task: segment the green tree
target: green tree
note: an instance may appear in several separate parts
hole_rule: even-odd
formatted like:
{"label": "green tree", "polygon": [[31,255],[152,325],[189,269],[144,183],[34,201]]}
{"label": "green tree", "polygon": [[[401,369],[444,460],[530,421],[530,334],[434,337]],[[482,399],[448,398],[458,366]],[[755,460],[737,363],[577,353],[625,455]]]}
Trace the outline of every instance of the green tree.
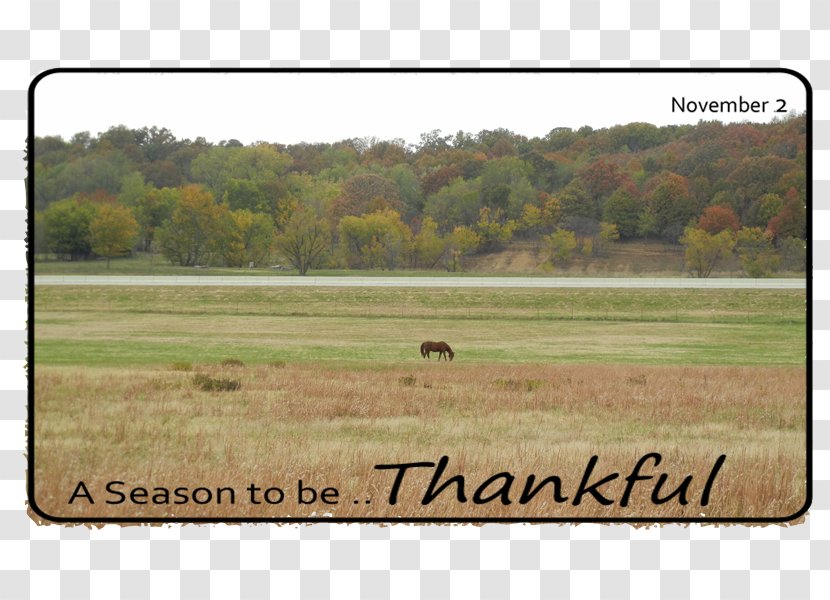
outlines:
{"label": "green tree", "polygon": [[43,212],[42,223],[48,249],[60,258],[67,258],[72,261],[88,257],[92,251],[89,241],[89,227],[97,212],[97,207],[88,201],[82,199],[78,196],[54,202]]}
{"label": "green tree", "polygon": [[478,184],[458,178],[432,196],[428,196],[424,209],[424,215],[433,219],[437,224],[441,233],[450,233],[458,226],[472,226],[477,221],[481,206]]}
{"label": "green tree", "polygon": [[735,244],[733,234],[726,230],[716,234],[711,234],[701,229],[688,227],[679,241],[685,246],[685,259],[687,267],[692,274],[700,278],[708,278],[715,266],[730,255]]}
{"label": "green tree", "polygon": [[779,251],[781,258],[781,264],[782,268],[789,271],[802,272],[806,270],[806,242],[800,238],[794,237],[789,237],[779,241]]}
{"label": "green tree", "polygon": [[169,221],[173,212],[179,201],[181,194],[181,188],[168,188],[156,189],[152,188],[148,193],[138,200],[136,205],[131,207],[139,226],[139,235],[141,248],[145,251],[152,251],[156,232],[162,225]]}
{"label": "green tree", "polygon": [[90,223],[89,228],[89,238],[91,250],[97,255],[106,257],[108,270],[110,266],[110,258],[128,253],[132,248],[138,236],[138,225],[131,211],[128,207],[116,204],[104,204],[98,209],[97,213]]}
{"label": "green tree", "polygon": [[231,211],[242,210],[246,210],[259,213],[271,213],[273,209],[268,197],[262,187],[252,180],[246,179],[229,178],[226,183],[226,188],[222,199],[228,206]]}
{"label": "green tree", "polygon": [[331,236],[328,226],[324,220],[317,217],[313,211],[301,208],[294,212],[282,232],[276,238],[276,247],[298,271],[300,275],[306,275],[309,270],[319,267],[325,259],[331,246]]}
{"label": "green tree", "polygon": [[574,179],[560,192],[557,195],[561,212],[561,217],[563,220],[576,218],[583,219],[598,220],[599,214],[597,207],[582,182],[578,179]]}
{"label": "green tree", "polygon": [[780,213],[784,205],[784,201],[779,194],[767,193],[751,204],[746,215],[744,223],[750,227],[757,227],[766,228],[768,224],[774,217]]}
{"label": "green tree", "polygon": [[767,277],[779,269],[781,259],[772,244],[772,235],[757,227],[744,227],[737,233],[735,247],[744,272],[750,277],[754,278]]}
{"label": "green tree", "polygon": [[146,184],[143,175],[139,172],[133,172],[124,176],[121,181],[121,186],[117,198],[119,203],[128,207],[133,208],[139,205],[144,198],[153,189],[153,186]]}
{"label": "green tree", "polygon": [[[196,183],[202,183],[209,187],[217,198],[223,198],[231,180],[245,180],[260,186],[271,184],[285,175],[292,162],[291,156],[280,152],[268,144],[262,143],[252,146],[243,146],[229,145],[213,147],[193,159],[191,166],[192,180]],[[252,208],[246,206],[240,208]]]}
{"label": "green tree", "polygon": [[34,218],[34,242],[33,240],[35,254],[45,254],[49,252],[48,239],[46,232],[45,220],[44,218],[43,211],[35,211]]}
{"label": "green tree", "polygon": [[[485,164],[481,177],[480,189],[482,205],[494,209],[500,209],[512,217],[519,217],[522,205],[527,201],[531,201],[533,194],[528,177],[532,168],[529,164],[512,155],[507,157],[490,160]],[[515,189],[518,193],[518,197],[514,198],[512,206],[516,214],[511,214],[511,204],[510,199]],[[528,200],[528,193],[532,197]]]}
{"label": "green tree", "polygon": [[687,179],[675,173],[665,172],[657,177],[652,192],[648,195],[647,200],[655,220],[656,232],[662,237],[671,241],[677,241],[684,229],[698,214],[698,209],[689,192]]}
{"label": "green tree", "polygon": [[603,218],[606,222],[615,224],[621,238],[628,239],[637,237],[640,220],[644,209],[643,200],[639,197],[635,185],[623,185],[616,189],[607,200],[603,208]]}
{"label": "green tree", "polygon": [[420,182],[417,176],[411,167],[404,163],[400,163],[391,168],[388,174],[388,178],[396,184],[398,188],[398,197],[403,203],[405,214],[408,218],[421,213],[424,205],[424,196],[421,191]]}

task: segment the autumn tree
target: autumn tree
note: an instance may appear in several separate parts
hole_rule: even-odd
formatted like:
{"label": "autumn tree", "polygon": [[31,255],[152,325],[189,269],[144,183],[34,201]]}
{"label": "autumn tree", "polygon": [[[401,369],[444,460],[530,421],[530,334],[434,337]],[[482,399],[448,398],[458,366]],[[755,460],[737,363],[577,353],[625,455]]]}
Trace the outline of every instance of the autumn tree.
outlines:
{"label": "autumn tree", "polygon": [[479,217],[474,229],[480,238],[479,248],[484,251],[496,249],[507,243],[512,239],[513,233],[517,226],[516,222],[511,219],[504,219],[499,209],[493,210],[487,207],[481,207]]}
{"label": "autumn tree", "polygon": [[270,253],[274,238],[274,228],[272,220],[267,214],[256,213],[243,209],[226,213],[225,224],[226,229],[221,236],[221,252],[226,265],[237,267],[247,267],[251,265],[260,265],[266,260]]}
{"label": "autumn tree", "polygon": [[790,188],[786,194],[785,203],[778,215],[772,218],[768,224],[768,228],[775,239],[790,237],[794,237],[802,239],[806,239],[807,234],[806,217],[806,206],[799,196],[794,188]]}
{"label": "autumn tree", "polygon": [[445,250],[446,244],[445,240],[439,236],[437,223],[427,216],[422,223],[418,232],[413,238],[413,266],[423,268],[431,269],[439,262]]}
{"label": "autumn tree", "polygon": [[697,228],[701,229],[711,234],[716,234],[725,230],[732,232],[737,232],[740,228],[740,223],[738,217],[730,206],[726,205],[713,205],[705,208],[698,221]]}
{"label": "autumn tree", "polygon": [[398,212],[387,209],[358,217],[351,214],[341,219],[338,230],[339,234],[341,256],[349,268],[368,268],[391,269],[398,267],[406,261],[408,252],[411,247],[412,232],[401,220]]}
{"label": "autumn tree", "polygon": [[313,211],[300,208],[292,215],[285,227],[283,232],[276,237],[276,248],[298,271],[300,275],[306,275],[310,269],[318,268],[324,261],[331,246],[331,235],[327,224],[324,220],[317,217]]}
{"label": "autumn tree", "polygon": [[685,257],[686,265],[690,272],[698,278],[708,278],[714,268],[731,254],[735,242],[732,232],[724,230],[716,234],[711,234],[701,229],[688,227],[679,241],[685,246]]}
{"label": "autumn tree", "polygon": [[138,225],[131,211],[128,207],[116,204],[104,204],[98,208],[96,215],[89,224],[89,239],[91,250],[97,255],[106,257],[108,270],[110,266],[110,258],[128,253],[132,248],[138,236]]}
{"label": "autumn tree", "polygon": [[755,227],[766,228],[770,221],[779,214],[784,206],[784,200],[780,195],[773,193],[767,193],[756,200],[750,205],[743,223],[749,227]]}
{"label": "autumn tree", "polygon": [[446,267],[448,271],[455,272],[463,269],[463,257],[476,253],[481,242],[481,237],[471,227],[463,226],[457,226],[446,239]]}
{"label": "autumn tree", "polygon": [[368,173],[353,176],[343,182],[341,194],[333,201],[330,209],[332,217],[337,221],[342,217],[347,215],[356,216],[379,210],[390,209],[400,213],[403,207],[399,197],[399,188],[394,182],[380,175]]}
{"label": "autumn tree", "polygon": [[611,223],[601,222],[600,225],[600,229],[592,245],[593,253],[599,256],[605,256],[613,244],[621,238],[616,224]]}
{"label": "autumn tree", "polygon": [[565,262],[570,258],[571,254],[577,245],[576,237],[573,232],[565,229],[558,229],[545,238],[545,252],[548,257],[548,260],[551,264],[556,265]]}
{"label": "autumn tree", "polygon": [[227,212],[227,206],[216,203],[210,191],[199,185],[189,185],[181,189],[181,196],[168,222],[156,231],[156,237],[162,252],[172,263],[184,266],[195,266],[209,260],[212,253],[220,247],[223,230],[222,224]]}
{"label": "autumn tree", "polygon": [[542,210],[534,204],[527,203],[523,206],[521,215],[517,223],[516,231],[526,235],[534,235],[540,232],[544,223]]}

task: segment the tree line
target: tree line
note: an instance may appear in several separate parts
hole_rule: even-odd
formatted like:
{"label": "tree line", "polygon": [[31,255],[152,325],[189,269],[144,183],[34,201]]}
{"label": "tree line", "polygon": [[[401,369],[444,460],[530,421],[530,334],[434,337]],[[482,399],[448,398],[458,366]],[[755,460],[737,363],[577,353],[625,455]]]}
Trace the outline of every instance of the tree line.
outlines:
{"label": "tree line", "polygon": [[135,251],[162,253],[174,265],[260,266],[284,259],[302,273],[324,266],[357,269],[462,269],[465,257],[498,249],[519,238],[530,241],[554,264],[567,261],[573,253],[602,254],[617,240],[658,239],[686,245],[687,266],[694,275],[707,276],[720,258],[735,251],[747,273],[764,275],[781,268],[803,268],[806,233],[806,117],[799,114],[767,124],[704,122],[693,125],[657,127],[643,122],[598,129],[554,128],[544,137],[528,138],[505,129],[447,135],[438,130],[422,134],[418,144],[408,145],[398,139],[355,138],[333,143],[282,144],[262,141],[246,146],[233,139],[212,144],[203,139],[178,139],[168,129],[113,127],[95,137],[84,131],[67,140],[53,136],[34,139],[35,252],[69,260],[118,256]]}

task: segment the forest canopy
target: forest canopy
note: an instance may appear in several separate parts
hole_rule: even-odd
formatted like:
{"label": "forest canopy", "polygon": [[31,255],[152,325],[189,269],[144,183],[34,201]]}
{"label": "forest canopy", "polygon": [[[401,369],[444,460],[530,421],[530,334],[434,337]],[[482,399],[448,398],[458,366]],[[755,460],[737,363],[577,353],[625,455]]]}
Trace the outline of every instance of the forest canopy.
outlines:
{"label": "forest canopy", "polygon": [[[234,139],[212,144],[203,138],[179,139],[168,128],[115,126],[96,136],[81,131],[67,140],[56,136],[36,137],[33,145],[34,167],[35,253],[67,260],[120,256],[134,252],[154,252],[179,265],[261,266],[283,259],[303,273],[323,266],[356,269],[462,269],[465,257],[502,248],[519,239],[529,242],[554,263],[567,259],[570,252],[601,253],[620,240],[655,239],[680,245],[703,244],[719,235],[757,277],[781,267],[803,269],[806,234],[806,116],[795,115],[766,124],[701,121],[697,125],[663,126],[635,122],[603,129],[554,127],[545,137],[528,138],[505,129],[447,134],[438,130],[423,133],[418,144],[367,137],[328,143],[283,144],[263,141],[246,146]],[[706,268],[690,267],[690,272],[703,276]]]}

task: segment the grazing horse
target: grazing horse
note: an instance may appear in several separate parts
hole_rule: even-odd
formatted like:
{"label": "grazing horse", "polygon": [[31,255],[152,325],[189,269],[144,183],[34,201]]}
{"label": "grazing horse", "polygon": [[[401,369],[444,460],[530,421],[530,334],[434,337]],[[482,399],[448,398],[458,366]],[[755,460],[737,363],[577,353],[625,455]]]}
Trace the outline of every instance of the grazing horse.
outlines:
{"label": "grazing horse", "polygon": [[[438,361],[443,356],[445,360],[453,361],[454,356],[454,352],[447,343],[442,341],[436,342],[427,341],[421,344],[420,351],[423,358],[429,358],[431,352],[439,352]],[[449,358],[446,358],[448,354]]]}

